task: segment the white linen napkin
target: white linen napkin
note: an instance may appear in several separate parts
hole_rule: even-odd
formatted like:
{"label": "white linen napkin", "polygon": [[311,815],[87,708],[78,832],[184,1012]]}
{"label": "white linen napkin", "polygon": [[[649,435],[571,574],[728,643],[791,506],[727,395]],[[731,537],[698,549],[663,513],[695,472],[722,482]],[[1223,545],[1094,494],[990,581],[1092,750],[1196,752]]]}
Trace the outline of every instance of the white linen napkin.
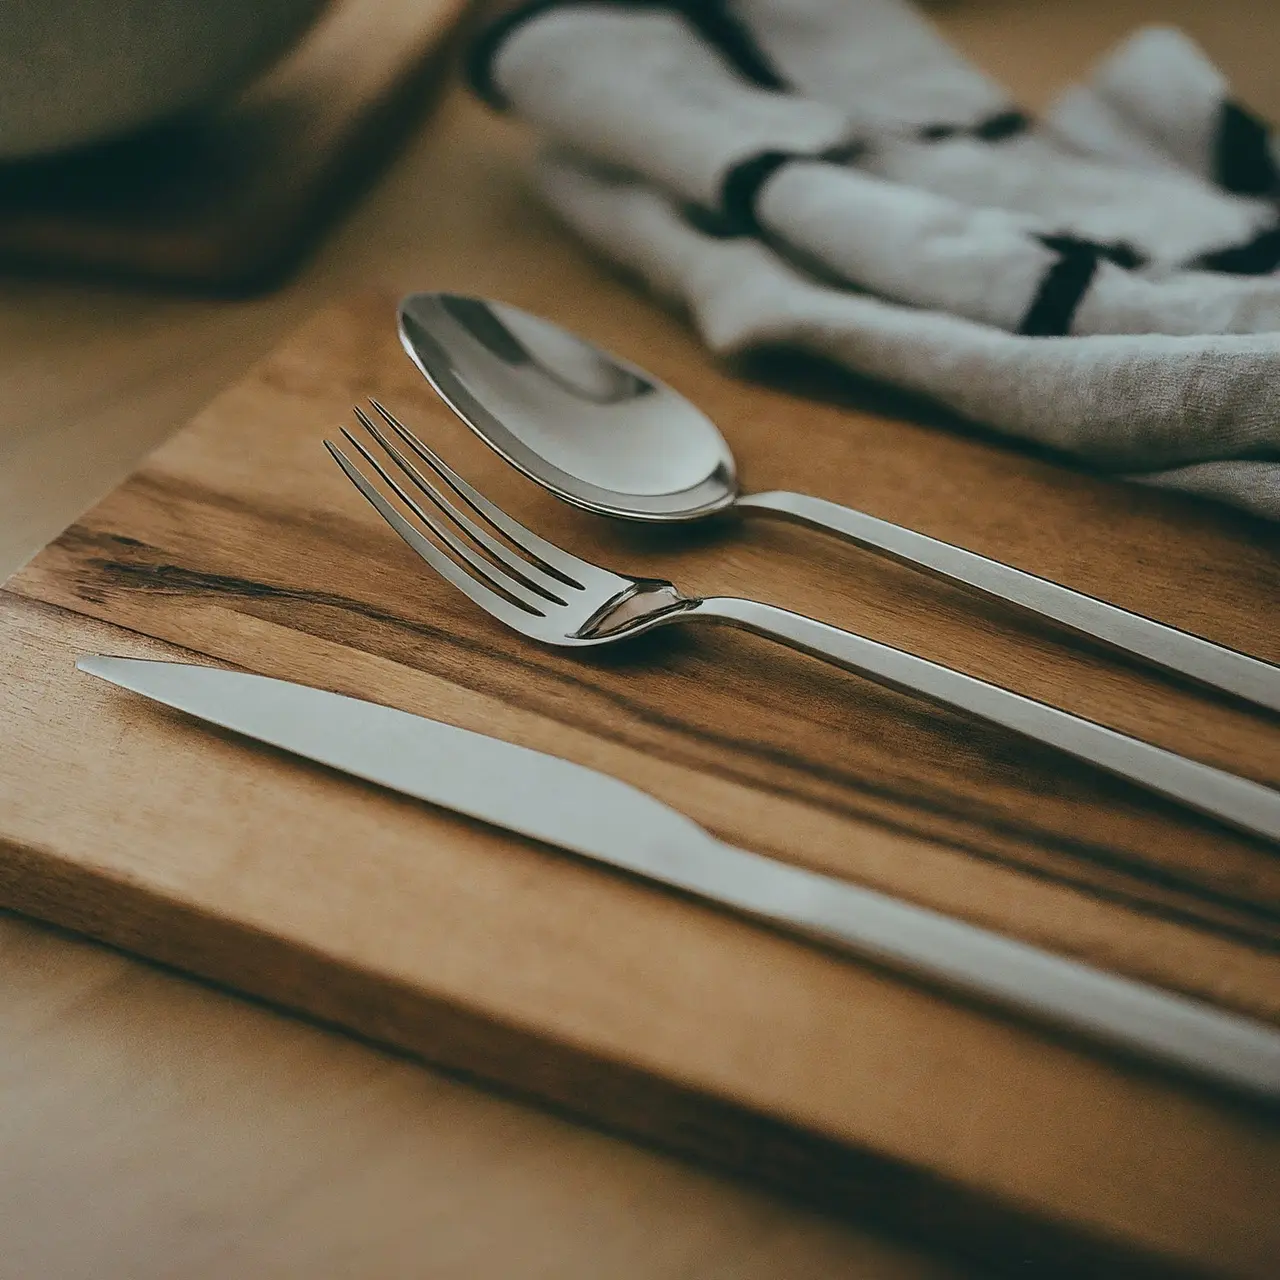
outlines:
{"label": "white linen napkin", "polygon": [[1191,43],[1171,32],[1141,32],[1036,125],[902,0],[670,0],[666,3],[543,0],[500,19],[474,49],[471,80],[482,94],[534,124],[548,140],[538,174],[546,199],[585,239],[691,313],[708,345],[727,354],[774,342],[805,349],[939,402],[977,422],[1076,454],[1098,467],[1148,482],[1196,491],[1280,520],[1280,225],[1273,149],[1266,128],[1228,99],[1222,77]]}

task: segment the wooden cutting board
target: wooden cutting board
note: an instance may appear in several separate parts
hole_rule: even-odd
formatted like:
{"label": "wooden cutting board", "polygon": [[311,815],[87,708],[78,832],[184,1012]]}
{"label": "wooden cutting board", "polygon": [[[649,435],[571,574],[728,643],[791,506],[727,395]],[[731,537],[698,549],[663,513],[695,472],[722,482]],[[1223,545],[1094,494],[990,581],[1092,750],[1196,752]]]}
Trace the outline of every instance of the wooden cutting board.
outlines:
{"label": "wooden cutting board", "polygon": [[[672,578],[693,592],[744,593],[824,617],[1200,757],[1280,785],[1280,723],[1187,689],[820,535],[761,524],[661,533],[606,522],[561,505],[507,468],[442,408],[397,347],[393,298],[373,294],[323,314],[212,405],[0,592],[0,901],[823,1202],[1048,1274],[1273,1276],[1280,1248],[1278,1116],[1173,1078],[206,727],[74,672],[75,655],[95,651],[221,661],[382,701],[589,763],[653,792],[726,838],[1280,1024],[1280,863],[1274,851],[1066,759],[742,634],[673,631],[585,656],[541,649],[503,630],[425,569],[352,490],[320,447],[358,400],[374,394],[430,438],[466,476],[536,529],[613,567]],[[750,382],[713,366],[678,324],[637,299],[606,314],[591,298],[530,281],[512,296],[652,367],[722,422],[750,482],[849,501],[1278,661],[1276,541],[1270,531],[1227,513],[1107,484],[985,441]],[[814,392],[816,370],[772,370]]]}
{"label": "wooden cutting board", "polygon": [[300,261],[322,230],[360,193],[441,84],[446,40],[467,8],[467,0],[334,0],[296,49],[226,105],[205,116],[71,156],[0,165],[0,265],[10,270],[87,273],[232,294],[256,291],[277,282]]}

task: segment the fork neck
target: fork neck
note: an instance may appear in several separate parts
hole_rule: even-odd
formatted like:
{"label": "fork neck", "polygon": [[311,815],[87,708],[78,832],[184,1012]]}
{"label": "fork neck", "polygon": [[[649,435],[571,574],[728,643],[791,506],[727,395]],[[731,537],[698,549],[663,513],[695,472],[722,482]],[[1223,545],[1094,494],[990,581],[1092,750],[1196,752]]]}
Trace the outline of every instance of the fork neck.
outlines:
{"label": "fork neck", "polygon": [[599,640],[617,637],[624,633],[635,633],[648,630],[668,620],[668,616],[687,612],[700,605],[701,601],[682,595],[672,583],[662,580],[638,579],[630,590],[610,601],[588,620],[576,633],[577,638]]}

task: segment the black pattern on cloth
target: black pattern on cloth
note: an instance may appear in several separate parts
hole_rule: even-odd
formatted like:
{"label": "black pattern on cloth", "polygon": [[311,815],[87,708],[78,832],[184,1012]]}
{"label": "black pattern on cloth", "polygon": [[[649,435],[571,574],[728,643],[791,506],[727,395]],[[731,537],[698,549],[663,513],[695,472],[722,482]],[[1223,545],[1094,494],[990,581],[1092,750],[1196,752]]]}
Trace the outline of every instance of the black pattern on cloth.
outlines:
{"label": "black pattern on cloth", "polygon": [[680,15],[745,80],[759,88],[787,92],[791,87],[761,49],[748,28],[732,12],[727,0],[529,0],[494,19],[473,43],[468,54],[465,71],[467,82],[477,95],[491,106],[504,111],[509,106],[494,79],[493,64],[502,45],[517,28],[553,9],[599,5],[628,9],[666,10]]}
{"label": "black pattern on cloth", "polygon": [[1059,254],[1058,260],[1047,271],[1018,329],[1021,335],[1041,337],[1068,335],[1075,315],[1104,260],[1128,270],[1143,266],[1146,258],[1130,245],[1120,242],[1106,243],[1065,235],[1039,235],[1034,238]]}
{"label": "black pattern on cloth", "polygon": [[1191,265],[1204,270],[1235,275],[1269,275],[1280,269],[1280,224],[1264,229],[1250,240],[1241,244],[1225,247],[1200,256]]}
{"label": "black pattern on cloth", "polygon": [[497,110],[508,110],[510,105],[496,83],[493,73],[498,52],[512,34],[531,20],[555,9],[567,7],[576,0],[528,0],[528,2],[501,14],[486,25],[468,49],[465,61],[464,72],[468,85],[479,98]]}
{"label": "black pattern on cloth", "polygon": [[1269,196],[1280,194],[1280,172],[1272,152],[1270,130],[1262,120],[1234,102],[1226,101],[1222,106],[1215,137],[1213,161],[1213,178],[1223,189],[1237,194],[1255,196]]}
{"label": "black pattern on cloth", "polygon": [[1033,121],[1028,114],[1016,108],[1009,108],[968,125],[955,123],[933,123],[920,126],[915,133],[921,141],[932,142],[947,141],[959,137],[988,142],[999,142],[1025,133],[1032,127]]}
{"label": "black pattern on cloth", "polygon": [[1047,271],[1027,310],[1018,331],[1021,335],[1037,337],[1056,337],[1068,335],[1077,310],[1093,281],[1104,255],[1102,247],[1068,237],[1038,237],[1058,254],[1058,259]]}

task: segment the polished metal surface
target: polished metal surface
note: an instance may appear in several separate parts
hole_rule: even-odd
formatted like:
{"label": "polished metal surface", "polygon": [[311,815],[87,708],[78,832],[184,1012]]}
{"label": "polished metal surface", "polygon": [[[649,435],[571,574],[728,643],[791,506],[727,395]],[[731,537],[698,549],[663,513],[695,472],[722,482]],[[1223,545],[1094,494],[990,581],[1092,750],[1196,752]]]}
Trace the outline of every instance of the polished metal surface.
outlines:
{"label": "polished metal surface", "polygon": [[206,666],[94,655],[78,659],[78,669],[210,722],[393,790],[578,853],[596,857],[606,844],[617,864],[645,872],[661,850],[689,849],[697,842],[712,843],[710,836],[691,820],[619,780],[556,757],[398,709],[278,679]]}
{"label": "polished metal surface", "polygon": [[622,576],[575,556],[537,536],[485,499],[379,403],[372,402],[384,426],[355,409],[370,443],[343,428],[343,435],[367,469],[330,441],[324,443],[345,474],[401,538],[446,579],[492,615],[526,636],[561,647],[605,644],[676,622],[716,622],[749,630],[892,687],[954,707],[1061,750],[1247,832],[1280,842],[1280,792],[1158,747],[914,655],[776,607],[744,599],[686,597],[670,582]]}
{"label": "polished metal surface", "polygon": [[100,656],[80,658],[79,669],[223,727],[405,794],[657,881],[786,929],[889,964],[1242,1091],[1269,1099],[1280,1097],[1280,1032],[1265,1025],[1098,970],[885,895],[729,846],[664,804],[621,781],[571,762],[389,707],[266,677],[202,666]]}
{"label": "polished metal surface", "polygon": [[595,512],[650,521],[682,521],[710,514],[732,505],[737,489],[732,455],[714,425],[685,398],[641,369],[609,356],[556,326],[511,306],[446,294],[416,294],[401,303],[398,328],[407,353],[450,407],[505,459],[562,498]]}
{"label": "polished metal surface", "polygon": [[400,334],[404,348],[440,395],[482,439],[528,476],[571,503],[602,514],[652,522],[687,521],[725,510],[770,516],[819,529],[1056,622],[1150,663],[1280,712],[1280,668],[999,562],[859,511],[788,491],[740,496],[732,455],[715,425],[679,393],[645,372],[544,320],[505,304],[433,292],[408,296],[400,305]]}

